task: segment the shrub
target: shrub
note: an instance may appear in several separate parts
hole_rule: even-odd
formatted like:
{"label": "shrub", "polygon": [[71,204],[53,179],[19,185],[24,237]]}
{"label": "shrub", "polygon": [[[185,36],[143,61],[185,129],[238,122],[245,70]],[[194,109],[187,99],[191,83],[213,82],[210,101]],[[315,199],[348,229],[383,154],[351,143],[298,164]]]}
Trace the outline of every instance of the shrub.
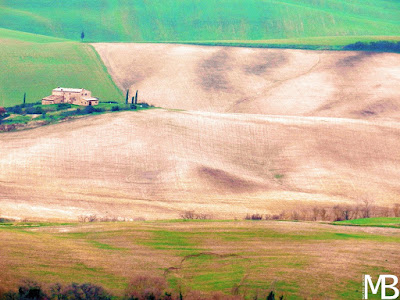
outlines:
{"label": "shrub", "polygon": [[185,220],[195,220],[193,219],[202,220],[211,219],[211,215],[203,213],[196,213],[192,210],[188,211],[184,211],[184,212],[180,214],[180,217]]}
{"label": "shrub", "polygon": [[22,107],[19,105],[15,105],[17,106],[7,108],[7,111],[11,113],[18,114],[22,114]]}
{"label": "shrub", "polygon": [[72,283],[70,286],[63,287],[59,284],[54,285],[51,289],[51,299],[75,300],[108,300],[112,299],[111,295],[105,291],[102,287],[87,283],[82,284]]}
{"label": "shrub", "polygon": [[167,289],[167,283],[165,279],[161,277],[138,276],[133,278],[130,282],[126,291],[126,298],[130,300],[148,300],[152,299],[156,300],[168,300],[172,299],[171,293]]}
{"label": "shrub", "polygon": [[184,212],[180,215],[182,219],[195,219],[195,215],[194,211],[186,211]]}
{"label": "shrub", "polygon": [[247,214],[245,218],[245,220],[261,220],[263,219],[263,215],[259,214],[251,214],[253,215]]}
{"label": "shrub", "polygon": [[0,218],[0,223],[9,223],[13,222],[13,220],[1,217]]}
{"label": "shrub", "polygon": [[58,104],[57,105],[57,110],[62,110],[71,108],[71,104],[67,103],[60,103]]}
{"label": "shrub", "polygon": [[43,113],[43,109],[39,106],[34,106],[36,107],[29,107],[25,109],[25,113],[28,114],[41,114]]}
{"label": "shrub", "polygon": [[0,299],[9,300],[45,300],[49,299],[49,298],[43,290],[40,284],[37,283],[33,281],[24,281],[22,285],[19,287],[18,292],[9,292],[2,294]]}
{"label": "shrub", "polygon": [[94,110],[95,108],[95,112],[103,112],[106,110],[103,108],[99,108],[95,107]]}
{"label": "shrub", "polygon": [[112,111],[119,111],[119,109],[120,111],[119,106],[113,106],[111,110]]}
{"label": "shrub", "polygon": [[393,209],[394,217],[400,217],[400,203],[396,203],[395,205],[394,203]]}
{"label": "shrub", "polygon": [[61,118],[62,117],[66,117],[73,116],[78,114],[78,111],[76,110],[74,111],[65,111],[60,113]]}
{"label": "shrub", "polygon": [[94,215],[84,215],[78,216],[78,221],[81,222],[94,222],[98,221],[98,219],[97,215],[93,214]]}
{"label": "shrub", "polygon": [[82,110],[82,114],[90,114],[96,111],[94,107],[92,106],[87,106]]}
{"label": "shrub", "polygon": [[142,104],[141,102],[141,106],[144,108],[147,108],[151,106],[147,103],[145,102],[143,102]]}

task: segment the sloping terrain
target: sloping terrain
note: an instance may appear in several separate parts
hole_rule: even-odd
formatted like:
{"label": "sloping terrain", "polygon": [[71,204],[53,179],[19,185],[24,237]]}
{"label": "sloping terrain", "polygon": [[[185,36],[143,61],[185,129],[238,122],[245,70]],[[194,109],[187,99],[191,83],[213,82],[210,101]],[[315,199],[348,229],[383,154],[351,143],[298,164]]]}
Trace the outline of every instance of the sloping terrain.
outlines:
{"label": "sloping terrain", "polygon": [[366,198],[380,205],[390,204],[400,196],[399,182],[400,174],[400,127],[398,123],[370,122],[359,120],[309,117],[279,117],[255,115],[172,111],[156,109],[144,112],[128,112],[98,116],[22,132],[0,134],[0,205],[3,216],[77,219],[78,215],[94,213],[99,215],[120,216],[131,218],[177,218],[182,211],[192,209],[198,212],[210,213],[216,218],[242,217],[247,213],[259,213],[274,212],[318,204],[331,205],[342,202],[357,203]]}
{"label": "sloping terrain", "polygon": [[268,49],[256,49],[229,47],[218,47],[154,44],[99,44],[93,44],[102,58],[114,80],[121,89],[139,90],[139,98],[159,107],[232,113],[248,113],[284,115],[341,117],[364,119],[387,118],[399,119],[400,101],[400,55],[390,53],[288,50]]}
{"label": "sloping terrain", "polygon": [[90,45],[55,38],[0,29],[0,106],[11,106],[22,103],[24,93],[27,93],[27,102],[36,102],[49,95],[52,89],[58,86],[84,87],[92,91],[94,96],[98,97],[102,100],[119,100],[123,98],[120,90],[116,87],[98,55]]}
{"label": "sloping terrain", "polygon": [[[50,36],[79,40],[81,31],[85,31],[87,40],[98,42],[137,41],[196,41],[219,40],[257,40],[337,36],[360,36],[361,41],[363,36],[400,36],[400,20],[398,16],[400,5],[398,0],[354,0],[350,1],[336,0],[323,1],[307,0],[223,0],[219,1],[207,0],[145,0],[132,1],[126,0],[105,0],[101,1],[89,0],[52,1],[46,0],[1,0],[0,5],[0,27]],[[334,39],[329,41],[335,43]]]}

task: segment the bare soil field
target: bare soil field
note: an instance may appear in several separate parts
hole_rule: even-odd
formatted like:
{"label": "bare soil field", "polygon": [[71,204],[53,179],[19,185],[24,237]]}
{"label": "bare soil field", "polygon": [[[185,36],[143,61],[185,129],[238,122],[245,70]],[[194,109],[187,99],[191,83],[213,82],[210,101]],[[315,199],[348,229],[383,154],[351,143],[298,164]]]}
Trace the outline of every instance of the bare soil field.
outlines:
{"label": "bare soil field", "polygon": [[278,213],[283,210],[341,203],[357,203],[367,198],[379,205],[390,205],[399,199],[400,157],[400,124],[392,121],[315,117],[272,116],[260,115],[155,109],[147,111],[107,114],[24,131],[0,134],[0,208],[2,216],[9,217],[77,220],[77,216],[91,214],[132,218],[158,219],[177,218],[183,211],[190,210],[210,214],[215,218],[241,218],[248,213]]}
{"label": "bare soil field", "polygon": [[117,85],[122,89],[139,90],[139,97],[159,107],[218,112],[307,116],[343,117],[361,119],[391,118],[399,120],[400,100],[400,63],[399,54],[385,53],[331,51],[317,51],[223,47],[162,44],[97,43],[93,45],[100,55]]}

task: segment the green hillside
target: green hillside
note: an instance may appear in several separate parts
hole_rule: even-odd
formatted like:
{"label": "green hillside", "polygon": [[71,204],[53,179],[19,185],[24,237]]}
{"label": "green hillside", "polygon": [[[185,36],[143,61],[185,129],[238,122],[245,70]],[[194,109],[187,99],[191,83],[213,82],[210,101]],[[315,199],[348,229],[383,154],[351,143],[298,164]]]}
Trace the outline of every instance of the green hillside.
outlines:
{"label": "green hillside", "polygon": [[113,41],[193,41],[226,40],[257,40],[347,36],[400,36],[400,1],[396,0],[232,0],[107,0],[100,1],[84,0],[55,1],[51,0],[0,0],[0,27],[16,30],[75,40],[79,40],[82,29],[84,30],[88,41],[98,42]]}
{"label": "green hillside", "polygon": [[100,97],[101,100],[115,100],[122,99],[122,94],[114,84],[94,49],[89,45],[43,36],[23,33],[0,29],[0,106],[11,106],[22,102],[24,92],[27,92],[27,102],[35,102],[50,94],[52,89],[58,86],[75,87],[83,87],[92,91],[94,96]]}

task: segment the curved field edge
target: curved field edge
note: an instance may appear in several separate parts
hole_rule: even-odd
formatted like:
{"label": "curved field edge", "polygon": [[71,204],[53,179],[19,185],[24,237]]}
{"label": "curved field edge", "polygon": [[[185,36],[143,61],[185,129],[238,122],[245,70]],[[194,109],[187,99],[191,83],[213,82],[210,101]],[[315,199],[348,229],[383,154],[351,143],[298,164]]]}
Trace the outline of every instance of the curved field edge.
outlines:
{"label": "curved field edge", "polygon": [[27,93],[27,102],[36,102],[51,94],[52,89],[58,86],[85,88],[92,91],[94,95],[104,101],[108,100],[119,101],[123,98],[121,91],[116,86],[99,56],[91,45],[16,32],[0,31],[0,77],[2,84],[0,91],[0,106],[11,106],[22,103],[24,93]]}
{"label": "curved field edge", "polygon": [[135,43],[94,43],[93,45],[100,55],[117,85],[123,90],[139,90],[140,96],[148,102],[158,107],[230,113],[241,113],[338,117],[374,120],[378,118],[389,118],[398,119],[400,89],[398,83],[399,54],[358,51],[317,51],[286,49],[262,49],[242,47],[232,47],[171,44]]}

